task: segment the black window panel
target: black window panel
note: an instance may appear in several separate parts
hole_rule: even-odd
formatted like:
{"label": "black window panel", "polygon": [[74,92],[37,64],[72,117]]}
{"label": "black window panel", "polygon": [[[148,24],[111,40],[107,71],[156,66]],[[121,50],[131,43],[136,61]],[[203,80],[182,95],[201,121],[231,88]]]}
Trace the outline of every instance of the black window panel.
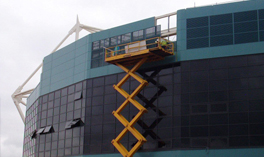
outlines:
{"label": "black window panel", "polygon": [[232,14],[221,14],[223,15],[218,15],[210,16],[210,25],[217,25],[221,24],[232,23]]}
{"label": "black window panel", "polygon": [[73,111],[69,112],[67,114],[67,120],[69,120],[73,119]]}
{"label": "black window panel", "polygon": [[230,113],[229,116],[229,123],[232,124],[247,123],[248,123],[248,113]]}
{"label": "black window panel", "polygon": [[248,111],[248,102],[246,101],[237,101],[233,102],[229,102],[229,111],[232,112],[239,112]]}
{"label": "black window panel", "polygon": [[209,115],[209,122],[211,125],[224,124],[228,124],[228,114],[211,114],[213,115]]}
{"label": "black window panel", "polygon": [[99,67],[103,65],[103,60],[101,59],[95,59],[91,61],[91,68],[94,68]]}
{"label": "black window panel", "polygon": [[[102,124],[103,119],[103,115],[95,115],[97,116],[92,116],[91,119],[91,124],[94,125]],[[123,113],[122,114],[123,116]]]}
{"label": "black window panel", "polygon": [[203,81],[208,81],[208,71],[192,71],[194,72],[190,72],[190,80],[191,82],[194,81],[192,82]]}
{"label": "black window panel", "polygon": [[67,88],[65,88],[61,90],[61,96],[66,96],[67,94]]}
{"label": "black window panel", "polygon": [[104,93],[103,94],[104,90],[104,87],[103,86],[101,87],[97,87],[93,88],[93,96],[103,95]]}
{"label": "black window panel", "polygon": [[104,58],[103,57],[104,53],[103,50],[95,50],[97,51],[92,51],[92,59]]}
{"label": "black window panel", "polygon": [[53,109],[49,109],[47,115],[47,117],[49,117],[53,116]]}
{"label": "black window panel", "polygon": [[93,107],[95,105],[103,105],[103,99],[104,101],[103,96],[96,96],[98,97],[93,97],[92,99],[92,103]]}
{"label": "black window panel", "polygon": [[127,34],[122,35],[122,43],[126,43],[131,41],[131,33],[127,33]]}
{"label": "black window panel", "polygon": [[208,93],[206,92],[202,92],[204,93],[191,93],[190,96],[190,103],[199,103],[208,102]]}
{"label": "black window panel", "polygon": [[227,140],[228,142],[227,138],[211,138],[210,145],[211,148],[224,148],[228,146]]}
{"label": "black window panel", "polygon": [[150,27],[152,28],[148,28],[145,30],[146,36],[146,38],[154,37],[155,35],[155,27]]}
{"label": "black window panel", "polygon": [[210,92],[209,95],[209,101],[212,102],[223,101],[227,101],[227,92],[225,91],[218,91],[216,92]]}
{"label": "black window panel", "polygon": [[209,62],[209,60],[205,59],[201,60],[197,60],[191,61],[189,65],[190,71],[195,71],[208,70]]}
{"label": "black window panel", "polygon": [[230,137],[229,140],[229,146],[232,146],[230,147],[235,146],[233,147],[242,146],[248,146],[249,144],[249,140],[247,136],[242,137],[244,136],[241,136],[237,137]]}
{"label": "black window panel", "polygon": [[259,23],[259,30],[264,30],[264,20],[260,20]]}
{"label": "black window panel", "polygon": [[250,112],[249,115],[249,122],[252,123],[263,123],[264,121],[264,112]]}
{"label": "black window panel", "polygon": [[59,115],[55,116],[53,118],[53,124],[55,124],[59,123]]}
{"label": "black window panel", "polygon": [[161,107],[171,106],[173,104],[172,101],[172,97],[171,96],[167,96],[165,97],[159,97],[158,100],[158,105],[159,109]]}
{"label": "black window panel", "polygon": [[67,103],[67,96],[63,96],[65,97],[61,97],[61,105],[63,105]]}
{"label": "black window panel", "polygon": [[42,119],[47,118],[47,111],[43,111],[41,114],[41,117]]}
{"label": "black window panel", "polygon": [[249,78],[248,81],[249,85],[248,83],[249,86],[249,89],[256,88],[264,88],[264,77],[258,77],[254,78]]}
{"label": "black window panel", "polygon": [[256,42],[258,41],[258,33],[256,32],[250,32],[252,33],[247,33],[235,34],[235,44],[245,43]]}
{"label": "black window panel", "polygon": [[254,11],[249,11],[234,13],[234,22],[238,22],[247,21],[257,20],[257,10],[252,10]]}
{"label": "black window panel", "polygon": [[99,115],[103,114],[103,106],[92,106],[92,115]]}
{"label": "black window panel", "polygon": [[60,92],[62,91],[59,90],[55,92],[55,99],[58,98],[60,98]]}
{"label": "black window panel", "polygon": [[254,100],[263,99],[264,95],[264,89],[252,89],[248,91],[249,95],[248,93],[249,97],[249,100]]}
{"label": "black window panel", "polygon": [[106,76],[105,79],[105,84],[109,84],[112,85],[117,82],[117,75],[108,75],[110,76]]}
{"label": "black window panel", "polygon": [[201,17],[195,18],[187,19],[187,28],[199,27],[204,26],[208,26],[208,17],[207,16],[205,17]]}
{"label": "black window panel", "polygon": [[188,115],[190,113],[190,109],[189,105],[182,105],[181,108],[181,114],[184,115]]}
{"label": "black window panel", "polygon": [[54,103],[55,102],[51,101],[49,102],[48,103],[48,109],[49,109],[53,108]]}
{"label": "black window panel", "polygon": [[99,49],[99,41],[94,41],[96,42],[93,42],[92,46],[93,44],[93,50]]}
{"label": "black window panel", "polygon": [[181,137],[189,137],[190,136],[189,133],[189,127],[181,127]]}
{"label": "black window panel", "polygon": [[210,136],[228,136],[228,125],[220,125],[218,126],[210,126]]}
{"label": "black window panel", "polygon": [[[214,58],[209,60],[209,68],[212,69],[217,69],[227,68],[228,66],[228,58],[224,57],[222,58]],[[222,69],[224,70],[226,69]]]}
{"label": "black window panel", "polygon": [[247,89],[248,87],[248,80],[246,79],[242,79],[244,78],[240,79],[229,80],[229,89],[233,90],[242,89]]}
{"label": "black window panel", "polygon": [[226,35],[224,36],[215,36],[210,38],[210,46],[213,46],[211,47],[215,46],[230,45],[234,44],[233,43],[233,35]]}
{"label": "black window panel", "polygon": [[67,112],[72,111],[73,111],[74,108],[73,103],[69,103],[68,105],[67,103]]}
{"label": "black window panel", "polygon": [[[226,69],[219,69],[215,70],[210,70],[209,75],[210,80],[226,79],[228,78],[228,70]],[[223,85],[228,82],[224,81],[226,80],[220,80],[224,82],[222,83],[221,84]],[[222,61],[222,64],[226,64],[227,66],[227,63],[223,63]],[[211,84],[215,85],[214,83]],[[216,61],[215,59],[214,61]],[[219,81],[218,83],[220,83]],[[210,87],[212,87],[211,85]]]}
{"label": "black window panel", "polygon": [[191,141],[191,146],[194,147],[207,147],[208,145],[208,139],[207,138],[199,139],[201,138],[196,139],[194,137]]}
{"label": "black window panel", "polygon": [[259,10],[259,19],[264,19],[264,9],[260,9],[262,10]]}
{"label": "black window panel", "polygon": [[54,103],[54,107],[56,107],[60,106],[60,102],[61,102],[60,98],[56,99],[55,99]]}
{"label": "black window panel", "polygon": [[188,126],[190,122],[189,117],[190,116],[182,116],[181,118],[181,122],[182,126]]}
{"label": "black window panel", "polygon": [[240,33],[254,31],[258,31],[258,25],[257,21],[251,21],[251,22],[235,23],[234,28],[234,32],[236,33]]}
{"label": "black window panel", "polygon": [[249,104],[249,111],[260,111],[264,110],[264,106],[263,103],[264,105],[264,100],[253,100],[249,101],[250,106]]}
{"label": "black window panel", "polygon": [[49,94],[48,100],[50,101],[54,100],[54,93],[53,92]]}
{"label": "black window panel", "polygon": [[104,46],[104,40],[100,40],[100,48],[103,48]]}
{"label": "black window panel", "polygon": [[208,112],[207,105],[193,105],[192,108],[192,113],[195,113],[193,114],[198,113],[207,113]]}
{"label": "black window panel", "polygon": [[210,28],[210,36],[221,35],[231,34],[232,36],[233,32],[233,25],[231,24],[224,24],[226,25],[222,25],[212,26]]}
{"label": "black window panel", "polygon": [[219,112],[226,112],[227,110],[227,104],[225,103],[220,103],[218,104],[211,104],[211,111],[212,113]]}
{"label": "black window panel", "polygon": [[161,85],[172,84],[173,83],[173,79],[172,76],[174,75],[167,75],[163,76],[160,76],[159,78],[159,82]]}
{"label": "black window panel", "polygon": [[143,30],[138,30],[140,31],[136,31],[132,33],[133,35],[133,41],[144,39],[142,38],[144,37]]}
{"label": "black window panel", "polygon": [[187,41],[187,49],[201,48],[208,47],[209,45],[209,38],[207,37],[203,38],[189,39]]}
{"label": "black window panel", "polygon": [[264,133],[264,124],[262,123],[258,123],[260,124],[250,124],[250,135],[260,135]]}
{"label": "black window panel", "polygon": [[117,45],[117,37],[112,37],[111,39],[110,37],[110,42],[111,46],[113,46]]}
{"label": "black window panel", "polygon": [[251,136],[250,139],[250,145],[253,146],[263,146],[264,144],[264,136]]}
{"label": "black window panel", "polygon": [[208,125],[208,115],[194,115],[196,116],[191,116],[190,118],[191,120],[190,121],[192,126],[197,125]]}
{"label": "black window panel", "polygon": [[257,55],[253,55],[247,56],[248,60],[248,65],[263,65],[264,63],[264,55],[262,54],[255,54]]}
{"label": "black window panel", "polygon": [[106,48],[107,47],[109,46],[109,38],[105,39],[104,43]]}
{"label": "black window panel", "polygon": [[158,128],[168,128],[172,126],[172,117],[163,117],[162,119],[158,124]]}
{"label": "black window panel", "polygon": [[64,122],[66,119],[66,114],[60,114],[60,122]]}
{"label": "black window panel", "polygon": [[74,110],[74,119],[79,118],[81,118],[81,109],[77,110]]}
{"label": "black window panel", "polygon": [[248,125],[247,124],[245,125],[229,125],[229,135],[231,136],[244,135],[248,135]]}
{"label": "black window panel", "polygon": [[[104,126],[100,125],[95,125],[91,126],[91,133],[94,134],[102,134],[102,127]],[[101,144],[101,141],[100,142]]]}
{"label": "black window panel", "polygon": [[76,110],[81,108],[82,106],[82,100],[79,100],[75,101],[74,106],[75,111]]}
{"label": "black window panel", "polygon": [[198,127],[190,127],[190,136],[193,137],[207,137],[208,135],[208,126],[200,126]]}
{"label": "black window panel", "polygon": [[78,100],[82,98],[82,91],[78,91],[80,92],[75,93],[74,98],[74,100]]}
{"label": "black window panel", "polygon": [[229,100],[247,100],[248,96],[248,94],[247,90],[240,90],[238,91],[229,91]]}
{"label": "black window panel", "polygon": [[217,80],[213,81],[210,81],[209,84],[209,91],[221,91],[225,90],[225,92],[228,88],[228,81],[226,80]]}
{"label": "black window panel", "polygon": [[209,35],[209,28],[207,27],[203,27],[199,28],[187,29],[187,39],[192,38],[204,37],[208,37]]}
{"label": "black window panel", "polygon": [[257,76],[264,76],[264,66],[262,65],[260,66],[254,66],[248,67],[248,76],[252,77]]}

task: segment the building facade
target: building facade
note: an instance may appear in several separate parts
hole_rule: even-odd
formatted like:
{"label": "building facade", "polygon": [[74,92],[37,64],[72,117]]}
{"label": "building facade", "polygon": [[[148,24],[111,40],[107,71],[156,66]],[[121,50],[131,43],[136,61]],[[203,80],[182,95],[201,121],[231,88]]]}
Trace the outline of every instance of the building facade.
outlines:
{"label": "building facade", "polygon": [[[264,2],[259,0],[253,0],[226,4],[185,9],[177,11],[177,39],[174,43],[175,49],[174,55],[167,57],[164,60],[145,64],[136,72],[150,83],[137,95],[136,100],[149,111],[134,126],[147,140],[134,156],[159,156],[163,155],[172,156],[263,156],[264,152],[264,63]],[[118,67],[104,62],[104,47],[108,47],[161,36],[161,28],[155,24],[155,17],[91,34],[45,57],[43,61],[43,70],[40,83],[28,99],[27,107],[23,156],[28,157],[36,156],[41,157],[73,156],[84,157],[97,156],[114,157],[121,156],[110,142],[125,128],[112,114],[126,99],[113,88],[113,85],[118,83],[126,74]],[[120,142],[129,150],[137,141],[133,134],[127,133]],[[139,111],[132,105],[122,110],[122,115],[130,121]],[[139,83],[131,77],[122,87],[125,91],[132,93]]]}

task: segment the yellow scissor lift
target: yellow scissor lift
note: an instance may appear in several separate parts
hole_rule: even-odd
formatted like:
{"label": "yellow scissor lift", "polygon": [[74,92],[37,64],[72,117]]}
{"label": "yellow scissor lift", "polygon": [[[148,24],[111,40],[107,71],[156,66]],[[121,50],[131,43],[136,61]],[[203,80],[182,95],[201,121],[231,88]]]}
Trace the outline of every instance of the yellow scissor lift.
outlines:
{"label": "yellow scissor lift", "polygon": [[[161,60],[165,57],[174,54],[174,47],[173,43],[167,40],[160,37],[157,37],[149,39],[143,40],[120,45],[113,47],[105,48],[105,61],[112,64],[117,65],[127,73],[121,80],[118,84],[113,86],[115,90],[116,90],[127,99],[123,103],[117,110],[112,112],[115,117],[123,124],[125,128],[121,132],[116,138],[112,140],[112,143],[121,154],[125,157],[132,157],[141,146],[147,141],[144,136],[140,133],[134,128],[134,124],[138,121],[145,112],[148,110],[133,98],[149,83],[143,79],[135,73],[145,62],[151,62]],[[139,111],[135,117],[129,122],[125,117],[121,115],[122,110],[130,103],[133,104]],[[125,135],[128,131],[132,133],[134,137],[138,140],[129,152],[120,142]],[[137,80],[140,84],[130,95],[124,90],[120,87],[131,77]],[[127,68],[129,66],[133,66],[131,69]],[[162,44],[165,40],[166,45]]]}

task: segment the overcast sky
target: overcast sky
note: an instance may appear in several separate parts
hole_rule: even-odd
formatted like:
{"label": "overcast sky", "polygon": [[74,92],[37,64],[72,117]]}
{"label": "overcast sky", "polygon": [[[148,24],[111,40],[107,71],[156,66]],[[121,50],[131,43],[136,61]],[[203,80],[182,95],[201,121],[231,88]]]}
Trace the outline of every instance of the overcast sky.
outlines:
{"label": "overcast sky", "polygon": [[[1,54],[0,65],[0,145],[1,149],[0,154],[1,157],[22,157],[24,125],[14,104],[11,98],[11,94],[23,83],[42,61],[45,56],[49,54],[68,33],[75,24],[77,13],[79,17],[80,23],[91,26],[106,29],[147,18],[161,15],[177,11],[177,10],[197,6],[208,5],[225,2],[228,0],[97,0],[93,1],[89,0],[58,0],[54,1],[50,0],[35,1],[25,0],[0,0],[0,52]],[[38,84],[40,71],[29,84],[23,88],[25,90],[33,88]],[[68,44],[74,41],[74,35],[68,39],[64,45]],[[88,34],[83,29],[81,37]],[[24,112],[26,108],[21,105]]]}

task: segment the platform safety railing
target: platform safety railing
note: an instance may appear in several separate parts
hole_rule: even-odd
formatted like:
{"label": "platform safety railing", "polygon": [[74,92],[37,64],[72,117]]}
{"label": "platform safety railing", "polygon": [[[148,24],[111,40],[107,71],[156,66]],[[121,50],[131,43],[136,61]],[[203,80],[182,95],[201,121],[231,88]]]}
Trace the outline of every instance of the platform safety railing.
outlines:
{"label": "platform safety railing", "polygon": [[[158,49],[162,49],[165,51],[174,53],[174,43],[164,38],[158,37],[153,37],[155,38],[151,38],[143,40],[132,42],[111,47],[106,48],[105,46],[104,50],[105,48],[105,58],[113,57],[118,56],[124,54],[133,53],[146,49],[153,50]],[[162,46],[162,41],[166,41],[167,44],[164,46]],[[134,46],[137,45],[139,46]]]}

